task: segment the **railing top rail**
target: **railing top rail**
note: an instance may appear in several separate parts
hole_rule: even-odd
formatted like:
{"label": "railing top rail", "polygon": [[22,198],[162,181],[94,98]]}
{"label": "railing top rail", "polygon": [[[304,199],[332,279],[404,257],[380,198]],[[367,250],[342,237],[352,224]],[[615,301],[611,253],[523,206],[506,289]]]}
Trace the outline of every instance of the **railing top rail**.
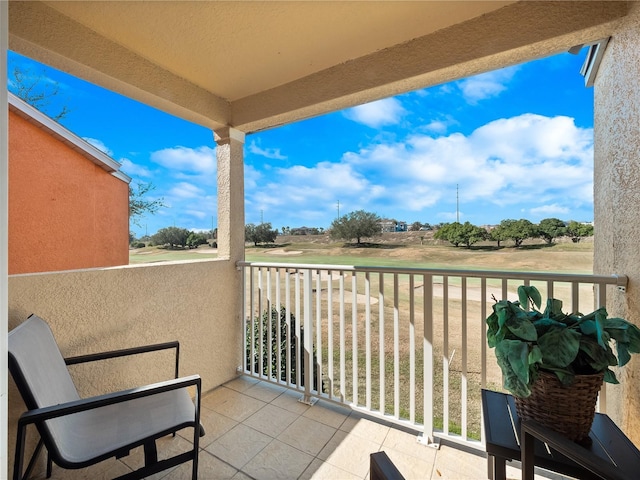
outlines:
{"label": "railing top rail", "polygon": [[563,282],[594,283],[627,287],[627,276],[614,274],[609,275],[539,272],[521,271],[511,271],[460,269],[451,269],[403,267],[365,266],[319,264],[278,263],[274,262],[260,262],[238,261],[237,267],[278,268],[292,271],[301,270],[316,270],[346,272],[359,272],[390,273],[445,276],[454,277],[459,276],[497,279],[504,278],[518,280],[535,280],[544,281],[551,280]]}

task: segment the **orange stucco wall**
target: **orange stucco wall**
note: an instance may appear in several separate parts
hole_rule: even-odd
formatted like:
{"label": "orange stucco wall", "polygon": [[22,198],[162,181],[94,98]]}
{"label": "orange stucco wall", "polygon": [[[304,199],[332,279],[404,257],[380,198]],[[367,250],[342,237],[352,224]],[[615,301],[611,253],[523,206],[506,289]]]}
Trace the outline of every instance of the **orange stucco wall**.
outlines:
{"label": "orange stucco wall", "polygon": [[65,270],[128,264],[128,185],[45,131],[10,111],[9,120],[9,274]]}

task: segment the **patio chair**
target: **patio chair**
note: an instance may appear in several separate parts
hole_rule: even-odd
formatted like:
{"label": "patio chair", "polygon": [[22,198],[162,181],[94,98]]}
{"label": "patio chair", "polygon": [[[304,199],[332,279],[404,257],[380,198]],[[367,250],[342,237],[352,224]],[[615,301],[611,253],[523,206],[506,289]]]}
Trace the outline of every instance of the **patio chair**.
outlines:
{"label": "patio chair", "polygon": [[[36,458],[44,445],[47,451],[47,479],[51,476],[52,462],[65,469],[83,468],[113,457],[120,458],[128,455],[133,448],[144,446],[144,466],[118,479],[140,479],[188,461],[192,461],[192,479],[197,479],[199,438],[204,432],[200,424],[201,379],[198,375],[180,378],[119,392],[84,399],[80,398],[67,368],[67,364],[75,364],[172,348],[176,349],[176,378],[178,367],[179,345],[175,342],[63,359],[48,323],[33,314],[28,319],[8,334],[9,368],[28,410],[18,420],[13,480],[27,479],[36,462]],[[187,427],[193,428],[193,449],[158,462],[156,440]],[[23,466],[27,426],[34,424],[41,437],[23,476]],[[195,387],[195,400],[192,399],[186,387]]]}

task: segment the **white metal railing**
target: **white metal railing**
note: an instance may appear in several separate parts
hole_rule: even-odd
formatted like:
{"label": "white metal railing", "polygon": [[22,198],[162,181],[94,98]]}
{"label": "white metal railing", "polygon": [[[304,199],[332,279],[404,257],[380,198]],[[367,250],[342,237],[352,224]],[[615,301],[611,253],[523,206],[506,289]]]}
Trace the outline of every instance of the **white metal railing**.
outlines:
{"label": "white metal railing", "polygon": [[[480,388],[501,389],[501,374],[492,352],[487,350],[485,318],[489,315],[494,300],[517,299],[516,288],[521,284],[537,286],[543,295],[563,299],[565,312],[590,311],[606,303],[607,285],[626,288],[626,276],[601,276],[595,275],[324,265],[248,262],[239,262],[244,284],[243,373],[301,391],[303,402],[321,398],[349,405],[420,430],[425,441],[433,440],[434,434],[477,447],[481,445]],[[606,409],[606,396],[601,394],[600,411]]]}

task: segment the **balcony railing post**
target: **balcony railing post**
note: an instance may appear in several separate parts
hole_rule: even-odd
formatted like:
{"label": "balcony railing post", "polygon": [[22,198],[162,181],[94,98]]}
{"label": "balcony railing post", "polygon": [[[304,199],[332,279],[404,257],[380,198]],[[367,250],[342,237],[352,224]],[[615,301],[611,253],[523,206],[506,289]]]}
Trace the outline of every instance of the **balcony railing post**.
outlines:
{"label": "balcony railing post", "polygon": [[314,364],[313,355],[313,320],[312,297],[312,270],[308,269],[304,271],[303,280],[303,334],[304,356],[302,360],[304,367],[303,376],[304,374],[304,394],[300,401],[310,405],[315,403],[316,399],[312,398],[311,394],[313,378],[314,378],[313,371]]}

